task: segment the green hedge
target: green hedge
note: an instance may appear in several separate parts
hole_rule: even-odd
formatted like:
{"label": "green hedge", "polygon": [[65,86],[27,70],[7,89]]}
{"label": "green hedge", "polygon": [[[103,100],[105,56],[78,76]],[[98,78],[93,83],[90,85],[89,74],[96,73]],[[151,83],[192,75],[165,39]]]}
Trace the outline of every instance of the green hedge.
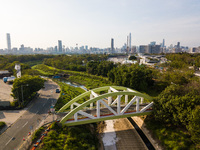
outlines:
{"label": "green hedge", "polygon": [[33,142],[39,138],[44,130],[44,127],[41,127],[37,130],[36,130],[32,136],[32,142]]}
{"label": "green hedge", "polygon": [[7,124],[4,122],[0,122],[0,130]]}
{"label": "green hedge", "polygon": [[48,132],[47,136],[45,136],[42,142],[44,143],[37,149],[42,150],[49,150],[49,148],[57,150],[97,150],[98,144],[98,140],[96,134],[95,126],[91,127],[90,125],[83,125],[72,127],[67,127],[66,125],[62,126],[59,124],[55,122],[56,123],[53,123],[51,127],[51,131]]}

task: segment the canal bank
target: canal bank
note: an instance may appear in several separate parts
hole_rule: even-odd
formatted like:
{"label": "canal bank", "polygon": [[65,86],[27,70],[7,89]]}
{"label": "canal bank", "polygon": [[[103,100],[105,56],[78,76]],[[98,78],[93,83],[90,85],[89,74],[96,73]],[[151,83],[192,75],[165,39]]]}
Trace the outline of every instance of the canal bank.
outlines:
{"label": "canal bank", "polygon": [[[105,150],[110,149],[114,150],[118,149],[122,150],[120,149],[148,149],[145,145],[145,144],[138,134],[134,127],[131,124],[125,117],[124,119],[108,120],[104,121],[105,127],[102,133],[101,134],[101,139],[104,146],[103,146]],[[61,82],[69,85],[75,87],[79,87],[85,90],[85,91],[87,90],[83,85],[75,84],[77,83],[72,83],[66,80],[60,80]]]}

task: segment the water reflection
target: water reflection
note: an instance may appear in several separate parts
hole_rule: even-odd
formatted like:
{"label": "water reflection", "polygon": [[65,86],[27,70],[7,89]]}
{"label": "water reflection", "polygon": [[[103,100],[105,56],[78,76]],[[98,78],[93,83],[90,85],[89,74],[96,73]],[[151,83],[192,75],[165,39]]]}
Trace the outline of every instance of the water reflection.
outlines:
{"label": "water reflection", "polygon": [[85,90],[86,91],[88,91],[86,87],[83,85],[73,83],[64,79],[57,79],[61,82],[67,84],[74,87],[79,87]]}

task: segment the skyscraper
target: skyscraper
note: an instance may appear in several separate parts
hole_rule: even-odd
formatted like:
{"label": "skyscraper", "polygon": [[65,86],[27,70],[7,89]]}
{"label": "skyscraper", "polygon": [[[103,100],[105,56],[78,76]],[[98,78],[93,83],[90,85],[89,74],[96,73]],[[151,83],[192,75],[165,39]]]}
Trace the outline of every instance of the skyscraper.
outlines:
{"label": "skyscraper", "polygon": [[160,47],[164,48],[165,46],[165,39],[163,39],[162,46]]}
{"label": "skyscraper", "polygon": [[177,48],[180,48],[180,42],[177,42]]}
{"label": "skyscraper", "polygon": [[154,41],[150,42],[150,45],[156,45],[156,43],[157,42]]}
{"label": "skyscraper", "polygon": [[60,40],[58,40],[58,52],[62,52],[62,41]]}
{"label": "skyscraper", "polygon": [[131,32],[129,35],[129,52],[131,52]]}
{"label": "skyscraper", "polygon": [[7,46],[8,50],[11,50],[11,44],[10,33],[7,33]]}
{"label": "skyscraper", "polygon": [[127,35],[127,54],[129,54],[129,37]]}
{"label": "skyscraper", "polygon": [[115,39],[111,38],[111,53],[114,53],[114,40]]}

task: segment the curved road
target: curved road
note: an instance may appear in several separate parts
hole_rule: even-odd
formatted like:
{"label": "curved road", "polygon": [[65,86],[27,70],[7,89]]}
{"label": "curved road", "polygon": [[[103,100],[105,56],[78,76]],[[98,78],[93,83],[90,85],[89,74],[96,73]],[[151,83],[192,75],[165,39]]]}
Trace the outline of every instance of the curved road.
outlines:
{"label": "curved road", "polygon": [[25,139],[28,135],[28,132],[33,131],[40,123],[40,122],[46,118],[48,114],[48,110],[49,110],[52,104],[55,104],[59,96],[59,93],[55,93],[55,89],[58,88],[59,88],[58,85],[53,82],[48,80],[48,81],[45,82],[45,88],[40,90],[38,93],[40,94],[39,97],[32,101],[30,105],[26,111],[21,117],[17,119],[17,121],[0,136],[0,150],[13,150],[17,148],[21,145],[23,141],[23,137],[25,137]]}

